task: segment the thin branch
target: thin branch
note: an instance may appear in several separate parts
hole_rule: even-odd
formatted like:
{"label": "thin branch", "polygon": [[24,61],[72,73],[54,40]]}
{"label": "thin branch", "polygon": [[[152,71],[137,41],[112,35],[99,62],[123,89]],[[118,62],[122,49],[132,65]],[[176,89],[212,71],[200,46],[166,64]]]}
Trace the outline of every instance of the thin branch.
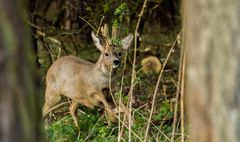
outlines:
{"label": "thin branch", "polygon": [[47,111],[46,114],[50,113],[51,112],[59,107],[69,103],[70,102],[63,102],[61,103],[56,105]]}
{"label": "thin branch", "polygon": [[[176,98],[176,102],[174,108],[174,113],[173,122],[173,126],[172,133],[171,142],[174,142],[174,138],[176,129],[177,116],[178,108],[178,102],[181,88],[182,72],[183,56],[183,52],[184,48],[182,47],[181,51],[180,60],[179,68],[178,79],[177,85]],[[180,39],[180,34],[177,35],[177,40],[175,41],[179,41]]]}
{"label": "thin branch", "polygon": [[97,29],[92,26],[94,25],[91,24],[86,20],[80,16],[79,17],[79,18],[86,22],[94,31],[97,31]]}
{"label": "thin branch", "polygon": [[101,28],[102,23],[104,18],[106,17],[104,16],[103,16],[100,21],[100,23],[96,32],[96,35],[98,35]]}
{"label": "thin branch", "polygon": [[[184,126],[185,128],[184,119],[184,112],[185,114],[184,109],[184,91],[185,77],[186,61],[186,54],[187,54],[185,49],[183,45],[182,47],[182,51],[181,51],[183,54],[182,68],[182,72],[180,73],[182,73],[181,86],[181,91],[180,95],[181,95],[180,99],[180,103],[181,113],[180,112],[181,118],[181,142],[184,142],[185,135],[184,133],[185,129]],[[183,36],[182,39],[184,39]]]}
{"label": "thin branch", "polygon": [[[123,83],[125,76],[124,71],[125,73],[126,68],[127,54],[128,53],[125,53],[124,60],[123,72],[122,75],[123,73],[121,80],[120,91],[119,95],[120,93],[119,98],[119,104],[122,104],[122,97],[123,87]],[[119,126],[118,133],[118,142],[122,141],[121,140],[122,135],[124,127],[122,126],[121,128],[121,124],[119,120],[118,122],[118,128]],[[120,120],[121,119],[121,115],[120,110],[118,114],[118,119]],[[126,113],[124,113],[124,118],[126,117]],[[123,119],[123,123],[125,123],[125,119]]]}
{"label": "thin branch", "polygon": [[28,24],[32,27],[38,30],[42,31],[42,28],[31,22],[27,21]]}
{"label": "thin branch", "polygon": [[109,92],[115,106],[117,107],[117,104],[113,95],[112,90],[112,84],[111,79],[112,81],[112,76],[111,71],[112,73],[112,67],[111,70],[109,74],[109,85],[108,83],[109,88]]}
{"label": "thin branch", "polygon": [[130,142],[131,140],[131,135],[132,119],[131,115],[132,111],[132,99],[133,93],[134,83],[136,75],[135,66],[136,60],[137,44],[137,40],[138,30],[142,16],[144,12],[144,10],[146,6],[147,0],[144,0],[144,2],[140,13],[139,16],[135,30],[134,37],[134,52],[132,71],[131,80],[131,84],[129,94],[128,93],[129,99],[129,118],[128,116],[129,124],[129,134],[128,141]]}

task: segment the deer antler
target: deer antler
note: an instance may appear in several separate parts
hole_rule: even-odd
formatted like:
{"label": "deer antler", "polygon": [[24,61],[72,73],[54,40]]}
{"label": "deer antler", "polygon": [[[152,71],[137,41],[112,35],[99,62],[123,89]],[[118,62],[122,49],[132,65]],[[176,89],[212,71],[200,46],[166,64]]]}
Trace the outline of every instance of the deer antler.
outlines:
{"label": "deer antler", "polygon": [[104,39],[105,37],[109,44],[111,42],[110,38],[111,39],[109,36],[108,24],[107,26],[107,24],[103,24],[105,25],[101,27],[101,32],[104,37]]}
{"label": "deer antler", "polygon": [[101,30],[102,35],[105,37],[109,44],[110,42],[111,44],[111,39],[110,41],[111,37],[113,39],[117,39],[119,34],[119,28],[118,27],[113,25],[112,28],[112,33],[110,38],[109,33],[108,25],[107,24],[103,24],[105,25],[101,26],[100,30]]}

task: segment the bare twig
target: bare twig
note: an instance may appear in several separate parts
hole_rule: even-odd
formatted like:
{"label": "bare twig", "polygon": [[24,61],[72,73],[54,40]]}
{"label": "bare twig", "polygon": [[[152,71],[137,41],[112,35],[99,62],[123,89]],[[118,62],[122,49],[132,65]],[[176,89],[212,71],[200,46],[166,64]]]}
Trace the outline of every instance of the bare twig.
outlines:
{"label": "bare twig", "polygon": [[42,28],[40,27],[35,24],[28,21],[26,22],[32,27],[38,30],[42,31]]}
{"label": "bare twig", "polygon": [[141,10],[139,16],[135,30],[134,37],[134,48],[133,63],[132,69],[131,82],[130,90],[128,96],[129,94],[129,118],[128,116],[129,124],[129,134],[128,141],[130,142],[131,140],[131,135],[132,119],[131,115],[132,111],[132,99],[133,93],[134,83],[136,75],[135,67],[136,59],[137,44],[137,40],[138,30],[142,16],[144,12],[144,10],[146,6],[147,0],[144,0],[144,2]]}
{"label": "bare twig", "polygon": [[[120,91],[119,100],[119,104],[122,104],[122,95],[123,85],[124,77],[125,77],[124,73],[126,69],[127,54],[126,52],[124,58],[124,59],[123,74],[121,80]],[[118,129],[119,127],[118,134],[118,142],[122,141],[121,140],[122,135],[124,127],[123,128],[123,124],[121,128],[121,124],[119,120],[118,122]],[[120,110],[118,114],[118,119],[121,120],[121,115]],[[125,118],[124,120],[123,118],[123,123],[125,123],[125,119],[127,119],[125,117],[126,117],[126,113],[124,113],[124,119]]]}
{"label": "bare twig", "polygon": [[[47,35],[41,31],[37,30],[36,29],[36,34],[33,34],[33,35],[44,48],[46,48],[46,49],[50,55],[51,57],[52,63],[54,61],[53,54],[51,50],[47,44],[45,37]],[[43,40],[43,41],[40,39],[38,35],[42,36]],[[52,41],[51,37],[50,40]],[[55,42],[54,40],[53,42]]]}
{"label": "bare twig", "polygon": [[79,18],[86,22],[94,31],[97,31],[96,27],[95,29],[93,25],[88,22],[88,21],[83,18],[84,17],[79,16]]}
{"label": "bare twig", "polygon": [[[110,43],[110,40],[108,26],[107,24],[103,24],[105,25],[100,28],[101,33],[103,36],[107,44],[110,44],[109,41]],[[113,68],[112,67],[109,73],[109,83],[108,81],[109,85],[108,83],[109,88],[109,92],[111,97],[113,101],[115,106],[117,106],[117,104],[114,97],[113,98],[112,87],[112,80],[111,82],[112,78],[112,72]],[[112,54],[112,49],[109,49],[109,50],[112,56],[113,52]]]}
{"label": "bare twig", "polygon": [[56,105],[47,111],[46,114],[50,113],[51,112],[59,107],[69,103],[70,102],[63,102],[61,103]]}
{"label": "bare twig", "polygon": [[[183,56],[183,46],[182,48],[180,58],[179,70],[178,77],[177,87],[176,96],[176,100],[174,108],[174,113],[173,122],[173,126],[172,133],[171,142],[174,142],[174,138],[176,129],[177,116],[178,106],[178,102],[181,88],[182,72]],[[181,34],[178,34],[177,37],[176,41],[179,41],[180,39]]]}
{"label": "bare twig", "polygon": [[106,16],[103,16],[100,21],[100,23],[96,32],[96,35],[98,35],[99,31],[100,31],[103,20],[105,17]]}
{"label": "bare twig", "polygon": [[[185,137],[184,130],[185,132],[184,125],[185,127],[184,120],[184,112],[185,114],[184,109],[184,91],[185,77],[185,73],[186,65],[185,67],[186,63],[185,65],[186,61],[186,51],[184,47],[184,46],[181,47],[182,49],[181,53],[183,54],[182,69],[181,74],[182,72],[181,85],[180,102],[181,114],[180,112],[181,118],[181,142],[184,142]],[[183,37],[182,38],[183,40]]]}
{"label": "bare twig", "polygon": [[59,50],[58,54],[57,59],[59,59],[61,54],[61,48],[59,46]]}
{"label": "bare twig", "polygon": [[[46,39],[47,38],[43,37],[44,43],[45,44],[50,55],[53,63],[54,61],[54,59],[53,54],[51,50],[51,48],[49,48],[48,43],[47,45]],[[41,42],[40,39],[39,41]]]}
{"label": "bare twig", "polygon": [[[163,72],[164,69],[171,54],[177,42],[177,38],[172,45],[171,49],[169,51],[165,61],[164,62],[164,63],[159,74],[159,75],[156,86],[154,92],[152,100],[152,104],[150,114],[148,121],[148,123],[145,134],[144,141],[145,142],[146,142],[148,134],[151,121],[152,116],[155,103],[156,96],[160,82]],[[182,33],[180,32],[178,35],[179,35]]]}
{"label": "bare twig", "polygon": [[111,71],[112,73],[112,67],[111,70],[109,74],[109,85],[108,83],[109,87],[109,92],[115,106],[117,107],[117,104],[114,97],[113,98],[112,87],[111,79],[112,81],[112,76]]}

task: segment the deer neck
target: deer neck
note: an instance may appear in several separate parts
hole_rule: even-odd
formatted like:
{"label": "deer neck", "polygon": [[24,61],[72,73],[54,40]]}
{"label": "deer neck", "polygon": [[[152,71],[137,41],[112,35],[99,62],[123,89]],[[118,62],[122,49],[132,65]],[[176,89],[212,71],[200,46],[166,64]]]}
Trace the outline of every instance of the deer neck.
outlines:
{"label": "deer neck", "polygon": [[102,56],[100,56],[100,57],[96,63],[94,69],[95,73],[106,78],[109,78],[110,74],[104,66],[103,63]]}
{"label": "deer neck", "polygon": [[94,82],[99,83],[104,85],[102,86],[104,86],[108,85],[109,81],[109,77],[110,77],[109,73],[104,67],[102,63],[102,59],[101,58],[103,57],[100,57],[98,61],[94,64],[94,67],[91,73],[92,79]]}

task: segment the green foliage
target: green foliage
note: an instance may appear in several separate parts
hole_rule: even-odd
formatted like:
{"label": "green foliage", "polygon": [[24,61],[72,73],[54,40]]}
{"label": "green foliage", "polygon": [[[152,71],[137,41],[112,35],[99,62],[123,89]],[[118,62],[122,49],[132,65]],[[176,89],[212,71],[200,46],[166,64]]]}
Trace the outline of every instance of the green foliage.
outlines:
{"label": "green foliage", "polygon": [[[115,9],[114,14],[113,22],[112,23],[114,27],[120,27],[121,24],[123,20],[123,18],[126,14],[128,12],[128,8],[126,3],[121,3],[120,6]],[[117,45],[115,46],[120,46],[122,45],[121,40],[117,39],[112,39],[112,44]]]}
{"label": "green foliage", "polygon": [[117,39],[113,39],[115,38],[111,39],[113,45],[115,45],[119,47],[120,45],[121,47],[122,42],[121,44],[121,40]]}
{"label": "green foliage", "polygon": [[70,116],[66,116],[61,119],[55,122],[48,127],[46,131],[47,133],[47,137],[50,142],[66,142],[70,140],[74,140],[77,136],[77,132],[76,134],[74,127],[72,127],[73,123]]}
{"label": "green foliage", "polygon": [[122,92],[118,91],[117,90],[114,94],[115,99],[116,98],[120,98],[121,97],[123,103],[126,104],[127,104],[128,100],[129,97],[126,95],[122,94]]}
{"label": "green foliage", "polygon": [[115,27],[119,26],[119,23],[121,23],[123,19],[124,14],[127,12],[128,8],[127,9],[127,4],[126,3],[122,3],[119,7],[118,6],[114,12],[115,17],[116,17],[113,21],[113,26],[117,26]]}
{"label": "green foliage", "polygon": [[107,1],[107,2],[103,4],[103,7],[104,13],[108,13],[111,9],[110,9],[113,3],[113,0],[111,0]]}
{"label": "green foliage", "polygon": [[163,102],[162,103],[157,114],[153,116],[153,121],[170,120],[169,119],[173,118],[173,113],[170,109],[170,106],[168,101],[165,101]]}

